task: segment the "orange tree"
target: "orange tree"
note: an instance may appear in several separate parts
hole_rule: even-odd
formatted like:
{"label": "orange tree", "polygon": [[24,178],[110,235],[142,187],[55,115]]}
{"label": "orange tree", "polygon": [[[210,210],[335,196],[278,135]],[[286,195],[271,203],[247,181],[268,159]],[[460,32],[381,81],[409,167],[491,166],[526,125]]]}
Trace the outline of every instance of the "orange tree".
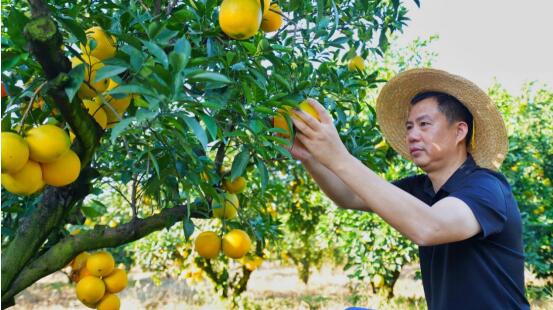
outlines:
{"label": "orange tree", "polygon": [[553,175],[553,91],[545,87],[540,87],[535,84],[527,84],[522,89],[521,95],[515,96],[510,94],[497,83],[490,88],[489,93],[495,102],[499,105],[507,125],[509,136],[509,152],[501,170],[509,180],[520,209],[524,225],[523,238],[524,236],[526,263],[528,268],[539,278],[550,278],[553,273],[553,210],[552,206],[553,190],[551,183]]}
{"label": "orange tree", "polygon": [[[227,178],[234,180],[241,176],[249,176],[249,189],[240,195],[238,217],[222,221],[221,234],[232,228],[242,228],[252,237],[256,248],[272,237],[255,205],[263,202],[274,170],[295,169],[284,146],[289,140],[274,135],[284,130],[273,128],[270,120],[283,105],[294,106],[309,96],[319,99],[333,114],[347,144],[359,155],[375,140],[376,130],[360,137],[350,135],[348,129],[361,110],[367,89],[378,83],[378,73],[366,69],[361,63],[348,70],[347,61],[357,55],[382,54],[388,46],[388,36],[405,25],[406,11],[399,1],[286,1],[267,11],[278,15],[282,10],[283,24],[276,32],[279,22],[262,20],[267,1],[252,4],[250,0],[233,1],[255,8],[236,12],[225,10],[219,1],[60,1],[2,1],[2,82],[8,95],[2,99],[2,131],[19,133],[30,145],[29,167],[24,173],[2,171],[2,306],[13,304],[15,295],[41,278],[62,268],[82,251],[114,247],[137,240],[153,232],[182,221],[186,240],[194,231],[194,219],[207,219],[225,204],[222,168],[228,169]],[[67,162],[56,157],[40,158],[37,152],[65,151],[68,134],[75,137],[70,147],[79,157],[78,175],[57,183],[40,179],[46,165],[55,160],[60,176],[67,176]],[[106,193],[119,193],[128,212],[114,218],[108,214]],[[42,142],[52,140],[43,124],[49,124],[66,131],[55,141],[60,148],[52,148]],[[34,148],[30,143],[29,127],[39,127],[44,139]],[[87,217],[110,217],[110,223],[84,227]],[[270,33],[250,30],[261,26]],[[157,202],[146,208],[144,199]],[[36,181],[36,186],[28,188],[28,180]],[[236,25],[228,20],[255,24]],[[82,228],[78,234],[69,234],[76,228]]]}

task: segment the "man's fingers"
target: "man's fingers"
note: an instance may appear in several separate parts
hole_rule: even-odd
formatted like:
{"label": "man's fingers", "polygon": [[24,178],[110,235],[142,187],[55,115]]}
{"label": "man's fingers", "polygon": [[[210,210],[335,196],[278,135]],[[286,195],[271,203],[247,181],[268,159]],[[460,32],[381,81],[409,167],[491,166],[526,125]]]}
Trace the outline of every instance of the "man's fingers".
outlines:
{"label": "man's fingers", "polygon": [[299,112],[293,111],[295,112],[293,113],[297,115],[297,117],[293,117],[291,118],[296,129],[302,133],[307,136],[312,136],[314,133],[312,129],[300,118],[305,117],[305,112],[303,115],[299,115],[299,113],[303,113],[304,112]]}
{"label": "man's fingers", "polygon": [[333,121],[332,117],[330,115],[326,109],[316,100],[311,98],[307,98],[306,100],[317,112],[321,120],[321,122],[326,123],[332,123]]}

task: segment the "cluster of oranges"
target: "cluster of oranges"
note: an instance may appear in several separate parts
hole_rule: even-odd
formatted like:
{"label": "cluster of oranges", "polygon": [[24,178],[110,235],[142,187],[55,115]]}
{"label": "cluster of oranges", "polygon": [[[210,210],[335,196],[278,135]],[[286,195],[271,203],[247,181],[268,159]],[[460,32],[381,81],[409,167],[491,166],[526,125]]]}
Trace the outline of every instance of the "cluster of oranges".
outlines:
{"label": "cluster of oranges", "polygon": [[260,27],[265,32],[273,32],[279,29],[282,25],[283,21],[282,12],[280,8],[276,3],[270,4],[270,0],[263,0],[263,5],[260,0],[223,0],[219,13],[219,23],[222,30],[225,34],[234,39],[242,40],[250,38],[257,33]]}
{"label": "cluster of oranges", "polygon": [[30,195],[42,190],[45,185],[49,185],[58,187],[67,185],[75,181],[80,173],[81,165],[79,157],[70,148],[70,138],[64,130],[56,126],[47,124],[36,127],[27,131],[24,138],[17,133],[9,132],[2,132],[1,137],[2,184],[7,191],[19,195]]}
{"label": "cluster of oranges", "polygon": [[84,252],[75,257],[70,264],[72,269],[71,274],[71,278],[76,284],[76,293],[77,297],[84,305],[101,310],[116,310],[120,308],[120,300],[117,294],[123,290],[128,284],[127,272],[124,269],[116,268],[114,259],[110,253],[101,251],[93,254]]}
{"label": "cluster of oranges", "polygon": [[80,45],[83,54],[79,57],[73,57],[71,60],[73,68],[85,62],[84,81],[81,85],[77,95],[83,100],[85,109],[93,116],[95,120],[103,129],[113,127],[123,115],[131,103],[132,96],[126,95],[104,95],[104,102],[99,95],[106,91],[110,91],[119,85],[112,79],[101,79],[96,82],[96,75],[98,70],[104,67],[103,61],[114,56],[116,52],[116,39],[112,36],[108,36],[102,28],[96,26],[86,30],[87,40],[87,46]]}
{"label": "cluster of oranges", "polygon": [[217,257],[222,249],[223,252],[228,258],[239,259],[243,257],[249,252],[252,243],[250,237],[245,231],[238,229],[234,229],[226,233],[221,239],[216,232],[210,231],[205,231],[199,234],[195,240],[195,249],[198,254],[203,257],[209,259]]}

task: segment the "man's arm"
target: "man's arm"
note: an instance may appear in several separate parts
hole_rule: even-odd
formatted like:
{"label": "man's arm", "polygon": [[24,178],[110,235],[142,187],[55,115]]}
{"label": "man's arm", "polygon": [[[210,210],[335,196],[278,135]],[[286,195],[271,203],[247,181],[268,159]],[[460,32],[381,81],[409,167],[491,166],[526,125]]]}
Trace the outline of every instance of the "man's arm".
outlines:
{"label": "man's arm", "polygon": [[315,100],[307,99],[312,107],[316,109],[320,117],[320,122],[307,113],[300,111],[295,112],[304,122],[300,121],[294,117],[292,119],[298,130],[296,137],[305,148],[307,153],[339,178],[354,193],[364,202],[363,206],[368,210],[372,210],[405,236],[417,244],[427,246],[465,240],[481,232],[481,227],[469,206],[458,198],[450,197],[441,200],[431,207],[412,195],[389,183],[380,177],[350,154],[342,143],[330,116],[326,110]]}
{"label": "man's arm", "polygon": [[348,188],[344,182],[324,166],[312,158],[310,161],[302,161],[303,165],[318,185],[329,198],[334,201],[336,205],[342,208],[368,211],[372,211],[364,203],[360,197]]}
{"label": "man's arm", "polygon": [[344,183],[348,187],[360,197],[366,207],[376,213],[397,230],[418,245],[427,246],[453,242],[467,239],[479,233],[481,229],[480,225],[468,205],[459,199],[452,197],[444,198],[431,207],[412,195],[389,183],[348,153],[346,158],[336,160],[329,170],[334,172]]}

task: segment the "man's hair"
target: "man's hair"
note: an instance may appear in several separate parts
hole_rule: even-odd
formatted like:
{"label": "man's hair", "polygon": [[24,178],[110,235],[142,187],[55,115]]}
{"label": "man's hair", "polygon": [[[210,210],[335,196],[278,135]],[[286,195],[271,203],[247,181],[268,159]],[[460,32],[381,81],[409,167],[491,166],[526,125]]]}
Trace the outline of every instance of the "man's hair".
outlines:
{"label": "man's hair", "polygon": [[455,97],[445,93],[439,92],[430,91],[428,92],[422,92],[413,97],[410,103],[414,106],[419,102],[425,99],[430,98],[435,98],[438,103],[438,107],[439,111],[445,115],[447,120],[450,126],[453,122],[460,121],[464,122],[468,125],[468,130],[467,134],[465,138],[466,146],[469,147],[471,141],[473,126],[473,117],[469,110]]}

